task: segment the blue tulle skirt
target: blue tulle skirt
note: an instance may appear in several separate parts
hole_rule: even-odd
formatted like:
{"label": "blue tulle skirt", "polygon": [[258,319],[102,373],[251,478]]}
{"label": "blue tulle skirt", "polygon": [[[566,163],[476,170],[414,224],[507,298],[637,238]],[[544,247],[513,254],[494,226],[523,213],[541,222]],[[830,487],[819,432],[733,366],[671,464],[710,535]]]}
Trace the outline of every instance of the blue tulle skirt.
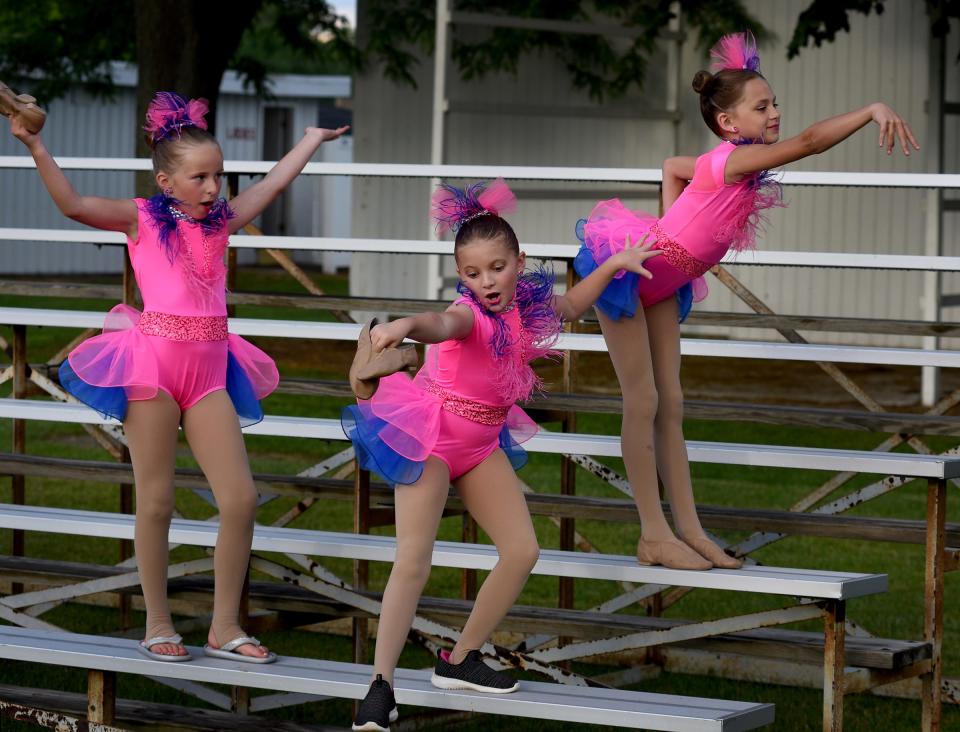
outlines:
{"label": "blue tulle skirt", "polygon": [[[59,380],[64,389],[77,399],[106,417],[111,417],[122,422],[125,418],[129,401],[126,388],[117,386],[96,386],[88,383],[78,376],[68,360],[64,360],[59,368]],[[246,427],[262,421],[264,417],[262,406],[255,393],[252,383],[234,355],[228,352],[227,357],[226,390],[236,411],[242,427]]]}
{"label": "blue tulle skirt", "polygon": [[[406,457],[386,443],[383,438],[384,433],[390,431],[392,427],[389,422],[369,414],[365,415],[357,405],[348,405],[341,410],[341,422],[344,432],[353,444],[357,461],[361,468],[381,476],[391,484],[409,485],[419,480],[423,472],[425,460],[417,460]],[[500,431],[498,440],[500,448],[505,454],[515,471],[523,467],[528,463],[528,454],[511,435],[509,427],[505,424]]]}
{"label": "blue tulle skirt", "polygon": [[[640,291],[646,281],[634,272],[625,272],[622,277],[613,279],[602,292],[596,303],[596,307],[608,317],[615,321],[624,318],[631,318],[635,315],[640,299]],[[678,318],[681,323],[685,321],[691,311],[694,301],[694,288],[690,281],[679,287],[675,292],[678,308]],[[585,278],[599,267],[593,254],[586,246],[581,246],[572,266],[581,278]]]}

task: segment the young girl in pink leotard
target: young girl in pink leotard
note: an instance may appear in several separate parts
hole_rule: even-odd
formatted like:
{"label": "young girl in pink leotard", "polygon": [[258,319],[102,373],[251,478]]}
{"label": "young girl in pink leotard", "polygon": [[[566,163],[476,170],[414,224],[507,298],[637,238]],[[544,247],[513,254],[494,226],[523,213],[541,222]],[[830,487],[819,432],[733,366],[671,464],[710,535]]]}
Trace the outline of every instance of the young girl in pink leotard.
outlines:
{"label": "young girl in pink leotard", "polygon": [[191,658],[174,630],[166,596],[169,525],[174,505],[175,452],[180,424],[217,500],[220,523],[214,558],[215,576],[214,612],[205,653],[260,664],[277,658],[239,627],[239,602],[249,556],[257,499],[239,426],[263,419],[259,403],[279,383],[275,363],[258,348],[227,331],[224,254],[229,236],[258,216],[299,173],[323,141],[336,138],[347,131],[307,128],[304,138],[261,180],[228,203],[219,197],[224,162],[219,145],[206,128],[207,103],[161,91],[149,106],[146,129],[153,152],[154,173],[161,193],[150,199],[120,200],[79,195],[44,146],[39,134],[30,133],[16,115],[11,120],[12,133],[30,149],[42,181],[64,215],[96,228],[125,232],[131,261],[144,302],[144,313],[122,304],[108,313],[103,333],[80,344],[60,367],[60,381],[70,393],[103,413],[121,420],[130,450],[136,485],[135,552],[147,613],[145,638],[138,649],[157,661],[185,661]]}
{"label": "young girl in pink leotard", "polygon": [[382,379],[372,399],[344,409],[343,424],[354,445],[360,465],[395,482],[397,554],[384,594],[377,636],[373,681],[355,720],[353,730],[386,730],[397,715],[392,689],[393,673],[430,570],[433,545],[451,480],[469,512],[495,543],[500,559],[480,589],[474,607],[452,652],[441,652],[432,681],[439,688],[505,693],[517,689],[516,681],[482,663],[479,650],[516,599],[538,557],[537,538],[514,469],[526,461],[519,444],[535,434],[537,426],[514,402],[528,398],[539,384],[529,362],[550,353],[563,321],[580,317],[619,268],[649,277],[642,263],[654,254],[643,247],[627,246],[563,296],[553,294],[553,278],[540,270],[524,274],[525,259],[513,229],[501,216],[516,200],[501,179],[485,188],[481,183],[463,192],[447,185],[434,197],[434,215],[440,224],[456,231],[455,254],[462,296],[442,313],[425,313],[374,327],[369,333],[374,355],[409,338],[431,344],[424,365],[414,379],[400,372]]}
{"label": "young girl in pink leotard", "polygon": [[[890,153],[897,140],[906,156],[917,143],[908,125],[882,102],[814,124],[795,137],[779,142],[780,115],[772,89],[759,70],[759,58],[749,33],[724,37],[712,50],[715,74],[700,70],[693,81],[705,123],[723,142],[699,158],[683,157],[666,159],[663,168],[663,217],[627,210],[619,200],[599,202],[579,231],[583,244],[574,266],[584,276],[621,249],[626,241],[650,234],[657,238],[653,247],[663,253],[649,264],[653,279],[640,282],[631,273],[619,274],[597,302],[598,317],[623,394],[622,454],[642,524],[637,553],[639,562],[688,569],[737,568],[741,561],[724,553],[705,533],[697,517],[682,427],[682,394],[680,384],[680,326],[694,300],[706,294],[701,277],[731,249],[752,247],[762,210],[779,204],[779,186],[767,175],[767,170],[825,151],[873,121],[880,126],[879,144]],[[674,535],[661,510],[657,474],[665,485],[679,538]]]}

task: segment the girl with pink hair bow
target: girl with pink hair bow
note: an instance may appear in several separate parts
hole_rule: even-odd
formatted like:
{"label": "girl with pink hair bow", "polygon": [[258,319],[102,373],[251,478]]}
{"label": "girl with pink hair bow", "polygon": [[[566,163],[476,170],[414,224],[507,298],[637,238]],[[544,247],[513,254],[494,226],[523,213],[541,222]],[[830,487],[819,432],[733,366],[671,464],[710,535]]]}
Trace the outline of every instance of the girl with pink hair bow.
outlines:
{"label": "girl with pink hair bow", "polygon": [[114,199],[79,195],[36,134],[30,131],[17,115],[11,119],[11,132],[29,148],[43,183],[63,215],[95,228],[123,232],[144,305],[143,313],[123,304],[108,313],[103,333],[79,344],[59,368],[60,383],[76,398],[122,422],[131,455],[136,485],[135,551],[147,615],[145,637],[138,650],[157,661],[189,661],[191,657],[174,629],[167,598],[168,532],[174,505],[174,471],[179,426],[215,495],[219,512],[219,530],[214,556],[215,580],[214,610],[205,654],[244,662],[267,663],[277,658],[239,626],[239,603],[250,552],[257,499],[240,427],[263,419],[259,401],[276,388],[279,374],[272,359],[255,346],[227,331],[224,255],[229,237],[258,216],[296,177],[323,142],[340,137],[348,128],[331,130],[309,127],[298,144],[261,180],[228,202],[220,197],[224,158],[216,140],[207,130],[205,100],[186,100],[172,92],[159,92],[149,107],[146,126],[159,193],[150,199]]}
{"label": "girl with pink hair bow", "polygon": [[[701,69],[693,80],[704,122],[721,143],[699,157],[672,157],[663,162],[663,215],[659,218],[643,211],[629,211],[619,199],[600,201],[577,229],[583,244],[573,266],[585,277],[630,242],[651,235],[661,255],[649,263],[652,279],[642,281],[630,273],[620,271],[600,297],[595,307],[623,395],[622,454],[642,525],[637,551],[638,562],[687,569],[738,568],[741,560],[725,553],[707,536],[698,520],[682,428],[682,392],[680,384],[680,325],[694,302],[707,294],[702,276],[731,249],[752,248],[765,209],[781,205],[780,186],[767,171],[829,149],[873,121],[879,125],[879,144],[889,155],[897,144],[906,156],[919,147],[908,124],[881,101],[813,124],[796,136],[780,141],[781,116],[772,87],[762,75],[756,46],[750,33],[727,35],[712,49],[713,73]],[[669,525],[660,504],[658,475],[666,488],[677,534]]]}

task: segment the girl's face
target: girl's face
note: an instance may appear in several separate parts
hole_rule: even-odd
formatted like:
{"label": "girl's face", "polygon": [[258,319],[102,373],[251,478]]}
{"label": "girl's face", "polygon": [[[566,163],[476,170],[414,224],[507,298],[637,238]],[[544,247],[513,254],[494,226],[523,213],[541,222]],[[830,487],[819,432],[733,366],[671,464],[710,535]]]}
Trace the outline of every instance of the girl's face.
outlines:
{"label": "girl's face", "polygon": [[458,248],[456,256],[458,276],[483,306],[494,313],[501,312],[511,305],[515,296],[518,276],[523,272],[525,264],[525,253],[516,254],[499,238],[494,239],[474,239]]}
{"label": "girl's face", "polygon": [[205,218],[220,195],[223,172],[223,157],[219,146],[211,142],[187,145],[174,172],[161,171],[156,177],[158,185],[181,203],[179,207],[192,218],[200,220]]}
{"label": "girl's face", "polygon": [[743,139],[770,144],[779,141],[780,114],[774,93],[767,82],[760,78],[754,78],[745,83],[743,96],[733,109],[717,116],[721,126],[728,134],[727,139]]}

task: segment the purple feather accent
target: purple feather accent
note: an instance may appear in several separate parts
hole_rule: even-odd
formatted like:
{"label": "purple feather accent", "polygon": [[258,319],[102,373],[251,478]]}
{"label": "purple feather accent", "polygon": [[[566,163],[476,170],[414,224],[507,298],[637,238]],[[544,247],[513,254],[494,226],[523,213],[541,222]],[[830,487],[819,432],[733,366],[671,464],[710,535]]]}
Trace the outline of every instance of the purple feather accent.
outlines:
{"label": "purple feather accent", "polygon": [[456,233],[462,225],[473,218],[488,213],[479,202],[479,196],[485,188],[485,183],[479,182],[464,189],[448,184],[441,184],[432,199],[432,205],[431,216],[436,222],[438,232],[449,230]]}
{"label": "purple feather accent", "polygon": [[463,189],[447,184],[442,184],[434,193],[432,199],[431,216],[437,223],[437,229],[439,233],[449,230],[455,233],[467,222],[477,217],[489,214],[499,216],[516,207],[516,198],[501,177],[488,184],[480,182]]}
{"label": "purple feather accent", "polygon": [[[179,252],[180,242],[177,226],[178,219],[174,214],[172,208],[183,203],[177,199],[161,192],[146,200],[145,208],[154,227],[158,233],[158,240],[171,264],[174,262]],[[225,199],[219,198],[213,205],[205,218],[201,220],[188,219],[193,223],[197,223],[208,234],[218,231],[224,227],[227,221],[236,216]]]}
{"label": "purple feather accent", "polygon": [[495,358],[499,362],[494,379],[497,392],[506,399],[524,401],[536,391],[542,390],[543,384],[529,364],[538,358],[559,356],[554,347],[562,330],[562,320],[553,308],[553,291],[555,275],[550,271],[540,266],[535,269],[525,273],[518,278],[515,297],[512,304],[519,314],[523,343],[518,343],[513,337],[507,320],[509,311],[494,314],[484,306],[463,283],[458,283],[458,292],[473,301],[484,315],[493,321],[495,328],[489,344]]}

